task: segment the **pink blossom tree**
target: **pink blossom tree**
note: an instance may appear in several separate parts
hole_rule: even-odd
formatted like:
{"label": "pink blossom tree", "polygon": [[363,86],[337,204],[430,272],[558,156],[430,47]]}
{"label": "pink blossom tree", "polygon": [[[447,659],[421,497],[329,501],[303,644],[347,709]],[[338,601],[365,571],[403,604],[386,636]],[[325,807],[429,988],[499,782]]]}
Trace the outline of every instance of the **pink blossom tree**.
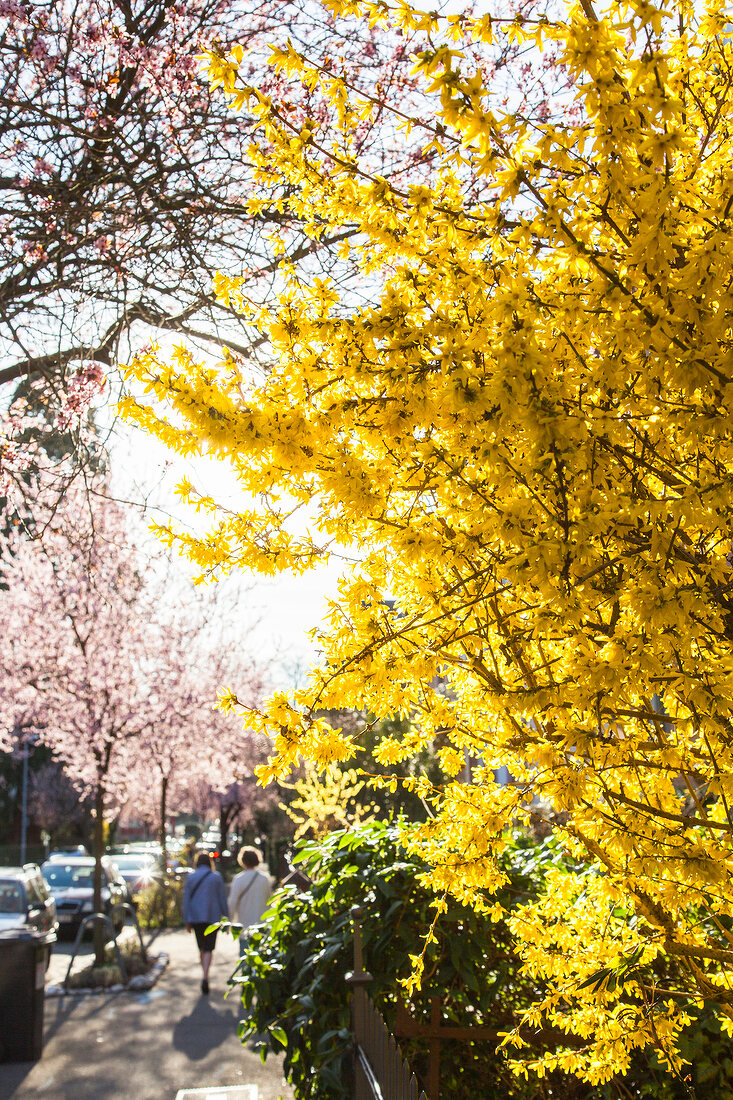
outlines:
{"label": "pink blossom tree", "polygon": [[[0,388],[10,389],[0,404],[0,494],[16,504],[33,494],[38,474],[56,484],[58,494],[90,455],[83,417],[105,378],[113,377],[123,338],[167,330],[203,342],[226,340],[235,353],[255,360],[263,344],[237,312],[214,298],[213,277],[218,268],[244,270],[260,295],[267,292],[282,261],[268,240],[273,231],[287,235],[289,250],[301,259],[315,247],[282,212],[277,193],[266,206],[249,204],[253,169],[247,152],[252,132],[198,76],[196,56],[212,45],[225,49],[237,41],[247,49],[252,76],[266,73],[270,41],[306,41],[326,65],[335,52],[358,73],[380,76],[393,93],[398,76],[394,44],[376,29],[341,41],[332,22],[303,0],[59,0],[0,0]],[[42,441],[63,432],[76,461],[59,469]],[[29,392],[11,394],[23,378],[32,382],[35,404],[46,407],[45,423],[28,413]],[[316,247],[342,268],[332,241],[326,238]],[[293,120],[309,115],[308,96],[293,104]]]}
{"label": "pink blossom tree", "polygon": [[[157,767],[161,776],[169,776],[187,760],[211,759],[218,739],[214,710],[214,669],[203,680],[197,675],[195,616],[177,634],[160,601],[161,568],[137,547],[121,507],[74,485],[46,518],[44,539],[10,538],[1,565],[4,589],[0,594],[4,626],[0,647],[0,670],[5,684],[0,707],[0,725],[9,732],[21,721],[26,729],[32,729],[63,763],[70,780],[90,794],[94,817],[94,909],[100,911],[105,817],[110,818],[133,795],[142,769]],[[95,944],[99,958],[103,949],[101,927]],[[228,766],[224,755],[216,757],[222,770]],[[6,733],[4,747],[9,748],[10,734]]]}
{"label": "pink blossom tree", "polygon": [[208,785],[205,795],[209,812],[214,814],[218,822],[221,849],[225,850],[229,843],[229,834],[233,828],[256,830],[263,818],[271,817],[279,809],[282,798],[282,791],[274,785],[263,788],[258,782],[255,771],[256,764],[265,763],[272,746],[267,740],[252,732],[242,732],[240,726],[240,749],[236,764],[231,774],[236,777],[231,782],[221,782],[226,777],[218,776],[217,781]]}
{"label": "pink blossom tree", "polygon": [[[357,83],[381,84],[394,100],[397,83],[408,83],[398,62],[410,54],[410,44],[376,29],[355,32],[346,40],[331,18],[303,0],[84,0],[1,0],[0,5],[0,210],[0,351],[9,357],[0,372],[0,384],[34,373],[58,385],[68,366],[92,361],[114,367],[120,337],[136,323],[210,340],[226,328],[233,348],[249,356],[254,343],[236,313],[214,299],[211,282],[217,269],[247,269],[253,278],[271,279],[278,263],[266,237],[275,229],[289,228],[279,206],[253,208],[249,202],[253,168],[247,151],[252,133],[198,77],[196,58],[204,48],[243,45],[252,77],[266,75],[271,43],[305,45],[325,66],[347,65]],[[373,125],[365,125],[361,143],[375,154],[382,144],[384,165],[394,158],[393,143],[376,139]],[[291,103],[294,122],[309,115],[307,95]],[[292,240],[294,248],[311,252],[313,246],[302,236]],[[270,76],[274,92],[282,80]]]}
{"label": "pink blossom tree", "polygon": [[[254,768],[267,760],[269,744],[263,739],[243,732],[240,723],[235,723],[218,713],[204,717],[204,730],[199,727],[201,739],[191,737],[192,726],[179,726],[180,733],[165,744],[151,745],[147,738],[138,756],[133,780],[129,786],[134,802],[134,813],[155,825],[165,852],[167,822],[170,807],[205,818],[216,817],[219,823],[221,848],[225,850],[229,831],[235,823],[242,827],[254,826],[258,819],[276,809],[279,795],[272,787],[262,788],[257,781]],[[132,809],[131,805],[123,810],[123,817]]]}
{"label": "pink blossom tree", "polygon": [[264,689],[264,668],[254,665],[241,642],[236,650],[216,642],[215,618],[221,611],[208,588],[203,597],[192,594],[185,607],[151,625],[143,662],[148,689],[148,706],[155,716],[132,747],[130,773],[133,778],[136,807],[144,806],[147,820],[155,820],[164,856],[166,851],[166,826],[169,806],[188,807],[199,800],[201,789],[213,791],[229,787],[244,769],[254,777],[254,767],[266,759],[268,748],[263,739],[242,732],[241,725],[216,707],[217,693],[223,683],[242,682],[252,705],[261,697]]}
{"label": "pink blossom tree", "polygon": [[[47,512],[50,495],[59,500],[81,471],[94,471],[103,464],[103,454],[94,424],[92,405],[106,392],[105,376],[99,364],[93,362],[80,365],[67,375],[65,388],[59,392],[50,391],[41,378],[22,380],[8,407],[0,413],[0,511],[7,517],[31,524],[35,499],[41,491]],[[44,508],[41,501],[41,517]]]}

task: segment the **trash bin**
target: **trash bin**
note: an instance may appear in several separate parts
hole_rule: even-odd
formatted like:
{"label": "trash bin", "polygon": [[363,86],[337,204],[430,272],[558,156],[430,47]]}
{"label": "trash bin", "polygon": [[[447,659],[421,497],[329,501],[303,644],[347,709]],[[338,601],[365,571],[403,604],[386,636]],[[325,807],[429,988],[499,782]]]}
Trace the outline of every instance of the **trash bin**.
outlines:
{"label": "trash bin", "polygon": [[11,1062],[37,1061],[42,1055],[45,977],[52,945],[56,939],[55,933],[37,933],[25,930],[7,930],[0,933],[0,1061]]}

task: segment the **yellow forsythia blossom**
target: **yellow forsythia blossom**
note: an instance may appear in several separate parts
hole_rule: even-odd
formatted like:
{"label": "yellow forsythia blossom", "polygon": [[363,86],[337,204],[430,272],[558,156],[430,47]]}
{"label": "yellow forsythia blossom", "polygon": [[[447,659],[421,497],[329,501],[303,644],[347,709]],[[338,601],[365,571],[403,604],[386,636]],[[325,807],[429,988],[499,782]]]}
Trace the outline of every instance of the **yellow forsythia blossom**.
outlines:
{"label": "yellow forsythia blossom", "polygon": [[[634,1049],[653,1043],[675,1067],[678,1035],[701,997],[733,1015],[733,126],[733,27],[721,4],[673,0],[663,8],[648,1],[561,4],[558,19],[463,19],[463,30],[488,51],[509,41],[557,51],[573,87],[547,117],[516,115],[455,47],[455,24],[398,4],[333,0],[334,14],[428,30],[430,46],[411,61],[433,104],[433,117],[398,119],[430,145],[433,168],[410,179],[372,176],[352,153],[360,121],[390,107],[355,92],[337,74],[316,69],[294,47],[274,54],[273,65],[333,102],[330,126],[290,125],[288,112],[239,80],[239,55],[209,58],[209,78],[261,124],[262,148],[252,151],[264,203],[273,188],[311,236],[350,230],[349,256],[362,265],[365,306],[342,298],[339,287],[293,264],[285,267],[280,297],[266,309],[249,302],[242,273],[221,273],[215,292],[248,313],[269,339],[273,367],[262,384],[247,386],[231,355],[211,369],[179,348],[171,364],[150,348],[130,368],[153,396],[126,404],[126,413],[182,451],[211,451],[230,465],[254,505],[240,513],[211,510],[216,524],[204,539],[172,532],[207,576],[239,565],[264,571],[305,570],[336,545],[354,556],[318,641],[324,656],[305,688],[274,700],[258,719],[273,737],[274,756],[263,776],[283,776],[303,756],[319,768],[348,758],[353,745],[315,715],[328,708],[360,707],[378,716],[410,715],[415,733],[385,745],[384,760],[404,759],[437,742],[445,770],[445,785],[421,789],[435,816],[412,831],[412,842],[432,863],[435,889],[488,910],[501,880],[494,859],[509,824],[543,817],[564,837],[579,869],[555,875],[542,897],[512,920],[527,967],[551,990],[530,1014],[584,1038],[534,1064],[538,1072],[556,1065],[598,1082],[625,1068]],[[662,955],[678,961],[674,988],[659,989],[638,969]],[[312,518],[305,534],[291,520],[298,505]],[[493,771],[505,764],[515,782],[499,786]]]}

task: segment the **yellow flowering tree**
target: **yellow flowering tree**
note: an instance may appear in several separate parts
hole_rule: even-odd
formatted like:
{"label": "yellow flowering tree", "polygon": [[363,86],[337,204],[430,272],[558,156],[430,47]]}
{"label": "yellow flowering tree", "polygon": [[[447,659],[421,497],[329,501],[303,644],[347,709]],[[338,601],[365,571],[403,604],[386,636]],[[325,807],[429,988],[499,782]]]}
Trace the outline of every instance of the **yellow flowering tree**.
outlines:
{"label": "yellow flowering tree", "polygon": [[[345,546],[353,558],[320,639],[324,657],[302,690],[275,695],[258,720],[273,738],[273,755],[261,778],[284,777],[301,757],[320,767],[352,757],[354,740],[317,715],[326,708],[361,707],[377,716],[410,715],[409,736],[382,741],[381,761],[400,762],[436,742],[446,781],[411,780],[434,814],[412,830],[411,842],[431,862],[435,891],[492,913],[492,893],[503,881],[495,861],[510,823],[546,817],[578,862],[552,875],[544,895],[511,919],[527,969],[550,983],[550,992],[529,1016],[582,1037],[532,1065],[541,1072],[554,1064],[597,1082],[625,1070],[635,1049],[654,1045],[675,1069],[678,1036],[706,1001],[733,1034],[733,571],[731,545],[733,487],[733,55],[730,21],[718,1],[568,3],[552,14],[439,18],[387,0],[330,0],[333,14],[424,29],[427,47],[413,59],[435,113],[395,121],[435,151],[433,171],[422,179],[373,177],[352,152],[359,125],[390,102],[353,92],[337,70],[313,67],[295,47],[276,51],[271,61],[289,82],[315,88],[332,103],[329,126],[289,125],[287,108],[242,81],[239,54],[208,57],[209,80],[259,121],[263,145],[252,151],[265,197],[273,185],[313,237],[348,226],[351,255],[361,264],[366,305],[342,299],[336,286],[290,264],[279,299],[265,310],[249,302],[246,276],[222,272],[215,292],[260,323],[272,347],[273,367],[261,384],[247,386],[243,369],[229,352],[212,368],[179,349],[169,364],[150,348],[131,367],[152,397],[125,401],[126,413],[181,451],[210,451],[232,467],[245,495],[241,510],[222,510],[184,483],[181,495],[212,515],[211,532],[202,538],[168,530],[209,578],[234,567],[303,570]],[[497,100],[492,83],[457,46],[467,36],[488,55],[518,41],[537,64],[553,50],[572,86],[548,114]],[[507,765],[514,782],[500,786],[493,773]],[[300,507],[309,524],[292,523]]]}

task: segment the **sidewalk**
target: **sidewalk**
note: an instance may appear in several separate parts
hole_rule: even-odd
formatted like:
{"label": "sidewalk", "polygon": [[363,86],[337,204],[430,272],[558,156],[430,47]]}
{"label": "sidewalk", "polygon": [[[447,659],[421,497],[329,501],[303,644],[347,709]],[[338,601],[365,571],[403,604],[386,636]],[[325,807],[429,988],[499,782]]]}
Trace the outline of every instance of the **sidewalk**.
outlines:
{"label": "sidewalk", "polygon": [[[151,945],[151,952],[166,951],[171,961],[154,989],[147,993],[47,998],[45,1005],[45,1046],[42,1059],[36,1064],[0,1064],[0,1100],[174,1100],[178,1089],[251,1084],[258,1086],[258,1100],[291,1100],[293,1093],[283,1081],[279,1060],[270,1055],[264,1066],[258,1055],[243,1047],[236,1034],[240,1006],[234,994],[224,1000],[227,979],[233,970],[237,956],[234,942],[220,935],[210,977],[211,994],[204,998],[200,993],[200,970],[194,937],[181,930],[159,933]],[[66,970],[60,954],[52,962],[52,981]]]}

